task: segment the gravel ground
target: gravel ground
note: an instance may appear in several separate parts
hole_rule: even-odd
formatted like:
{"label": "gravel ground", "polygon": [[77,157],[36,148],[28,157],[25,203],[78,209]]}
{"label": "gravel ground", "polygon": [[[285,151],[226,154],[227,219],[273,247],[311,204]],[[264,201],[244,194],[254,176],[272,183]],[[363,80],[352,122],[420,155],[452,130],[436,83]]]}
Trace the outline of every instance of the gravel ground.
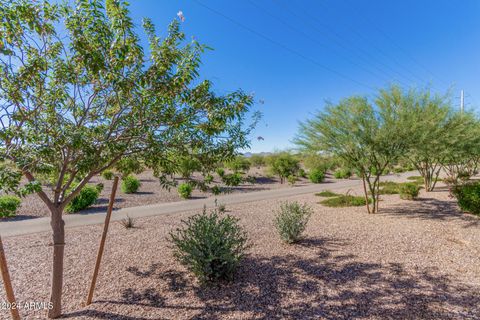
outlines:
{"label": "gravel ground", "polygon": [[[295,196],[288,199],[307,202],[315,209],[302,242],[291,246],[281,244],[272,223],[272,209],[278,206],[278,201],[267,200],[228,207],[229,213],[237,216],[250,235],[252,247],[233,282],[209,288],[200,286],[186,269],[174,260],[166,238],[169,231],[194,212],[137,219],[135,229],[124,229],[118,222],[111,226],[93,305],[83,307],[102,229],[101,225],[68,229],[65,265],[64,311],[69,319],[112,319],[131,320],[154,319],[480,319],[480,219],[460,212],[442,188],[438,191],[429,193],[422,192],[419,201],[401,201],[397,195],[382,196],[381,213],[369,216],[363,208],[327,208],[318,204],[319,197],[312,195]],[[48,301],[49,279],[51,256],[50,235],[46,233],[3,239],[18,301]],[[45,319],[45,311],[20,310],[25,319]],[[8,319],[8,311],[0,310],[0,319]],[[359,195],[360,190],[352,190]]]}
{"label": "gravel ground", "polygon": [[[168,190],[161,187],[157,178],[154,177],[151,171],[146,171],[136,176],[140,179],[142,185],[137,193],[133,194],[125,194],[119,188],[117,192],[116,204],[116,208],[122,208],[178,201],[182,200],[179,195],[176,188],[172,188]],[[229,188],[232,193],[242,192],[248,192],[288,187],[288,183],[280,184],[278,178],[266,178],[263,169],[252,168],[248,174],[257,177],[257,183],[253,185],[251,184],[243,184],[234,188]],[[30,195],[22,200],[22,204],[17,213],[16,217],[3,219],[6,220],[20,220],[33,218],[37,217],[48,216],[49,212],[47,206],[35,195]],[[96,204],[89,209],[79,212],[82,214],[88,213],[105,212],[107,209],[108,201],[111,191],[112,181],[108,181],[99,176],[97,176],[91,179],[91,184],[103,183],[105,187]],[[205,198],[213,195],[209,192],[203,192],[199,190],[195,190],[192,194],[192,198]],[[301,178],[295,185],[305,185],[309,184],[309,180]],[[221,185],[220,177],[214,175],[215,179],[214,184]],[[176,178],[179,183],[184,182],[182,178]],[[200,175],[192,177],[201,179]]]}

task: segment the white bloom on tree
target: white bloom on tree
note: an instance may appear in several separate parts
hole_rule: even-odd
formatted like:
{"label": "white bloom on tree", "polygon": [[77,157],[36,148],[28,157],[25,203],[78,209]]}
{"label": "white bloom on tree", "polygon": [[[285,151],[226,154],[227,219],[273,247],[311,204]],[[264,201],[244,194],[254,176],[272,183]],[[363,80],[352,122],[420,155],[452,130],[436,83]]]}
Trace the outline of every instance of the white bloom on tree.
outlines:
{"label": "white bloom on tree", "polygon": [[178,18],[183,22],[185,21],[185,16],[184,16],[182,11],[179,11],[177,14]]}

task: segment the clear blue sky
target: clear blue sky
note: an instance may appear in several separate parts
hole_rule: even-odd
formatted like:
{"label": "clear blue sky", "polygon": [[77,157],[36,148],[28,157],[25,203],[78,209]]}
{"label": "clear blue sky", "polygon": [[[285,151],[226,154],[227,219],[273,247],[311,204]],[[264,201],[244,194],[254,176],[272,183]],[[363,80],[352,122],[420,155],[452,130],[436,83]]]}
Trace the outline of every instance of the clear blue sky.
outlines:
{"label": "clear blue sky", "polygon": [[[213,80],[220,94],[239,88],[255,93],[257,99],[264,100],[264,104],[257,105],[264,115],[254,137],[251,151],[256,152],[288,148],[300,122],[313,112],[322,108],[325,100],[336,101],[349,95],[360,94],[372,97],[378,89],[394,82],[413,87],[431,86],[434,90],[445,93],[451,87],[453,100],[458,106],[460,88],[466,91],[466,106],[479,111],[480,95],[480,0],[399,0],[395,1],[365,0],[255,0],[233,1],[211,0],[184,0],[174,1],[143,0],[130,2],[135,22],[140,25],[142,17],[150,17],[163,35],[168,24],[181,9],[186,19],[182,26],[186,34],[215,49],[205,54],[202,69],[202,77]],[[256,136],[263,136],[265,141],[257,141]]]}

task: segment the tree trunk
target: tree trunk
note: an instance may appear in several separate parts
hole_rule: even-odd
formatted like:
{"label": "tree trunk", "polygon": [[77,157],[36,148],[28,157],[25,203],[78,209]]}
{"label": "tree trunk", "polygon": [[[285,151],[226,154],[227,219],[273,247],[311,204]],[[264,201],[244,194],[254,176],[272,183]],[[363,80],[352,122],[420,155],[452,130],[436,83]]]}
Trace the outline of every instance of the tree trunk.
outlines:
{"label": "tree trunk", "polygon": [[52,275],[51,298],[50,300],[53,306],[48,312],[48,318],[58,318],[61,314],[61,302],[63,283],[63,271],[65,236],[64,226],[65,224],[62,215],[62,210],[57,208],[51,210],[51,224],[53,235],[53,264]]}
{"label": "tree trunk", "polygon": [[365,198],[366,203],[367,211],[369,214],[371,213],[370,208],[369,202],[368,193],[366,186],[365,176],[366,175],[362,174],[362,179],[364,192]]}

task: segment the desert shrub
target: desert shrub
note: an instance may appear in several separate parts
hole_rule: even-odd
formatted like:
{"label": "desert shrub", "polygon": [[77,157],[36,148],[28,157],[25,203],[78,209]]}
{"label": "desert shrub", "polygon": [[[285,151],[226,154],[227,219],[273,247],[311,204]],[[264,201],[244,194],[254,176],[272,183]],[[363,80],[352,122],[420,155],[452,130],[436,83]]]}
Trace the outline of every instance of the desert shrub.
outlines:
{"label": "desert shrub", "polygon": [[230,169],[235,172],[247,172],[250,168],[250,161],[246,158],[242,156],[240,156],[233,159],[233,160],[226,163],[226,167]]}
{"label": "desert shrub", "polygon": [[125,218],[120,221],[121,225],[126,229],[136,228],[135,227],[135,220],[129,216],[127,215]]}
{"label": "desert shrub", "polygon": [[325,190],[315,194],[316,196],[327,197],[333,197],[341,195],[339,194],[338,194],[329,190]]}
{"label": "desert shrub", "polygon": [[185,199],[186,199],[190,198],[192,193],[193,189],[192,185],[188,183],[183,183],[178,186],[178,192],[181,197]]}
{"label": "desert shrub", "polygon": [[[319,203],[323,205],[324,205],[328,207],[343,207],[358,206],[362,206],[366,205],[365,197],[355,196],[350,195],[346,194],[348,195],[341,195],[336,197],[332,197],[324,200]],[[369,199],[369,204],[371,201],[371,199]]]}
{"label": "desert shrub", "polygon": [[141,185],[140,180],[133,176],[127,176],[122,179],[121,189],[122,191],[123,192],[127,194],[136,193]]}
{"label": "desert shrub", "polygon": [[225,174],[225,170],[222,168],[218,168],[217,167],[216,172],[218,175],[218,176],[222,178]]}
{"label": "desert shrub", "polygon": [[249,160],[252,166],[259,167],[257,168],[265,166],[266,162],[264,157],[262,155],[254,154],[249,158]]}
{"label": "desert shrub", "polygon": [[182,220],[183,226],[170,233],[170,240],[174,247],[174,256],[197,277],[201,283],[205,283],[223,280],[232,280],[236,270],[239,264],[244,257],[248,248],[248,237],[246,232],[238,223],[238,218],[228,215],[221,214],[215,209],[208,214],[205,207],[203,213],[194,215],[186,220]]}
{"label": "desert shrub", "polygon": [[302,168],[301,167],[298,171],[298,176],[302,178],[306,178],[307,176],[307,175],[306,171]]}
{"label": "desert shrub", "polygon": [[207,174],[204,179],[204,182],[207,184],[209,184],[213,182],[214,178],[211,174]]}
{"label": "desert shrub", "polygon": [[254,176],[248,175],[250,176],[245,177],[243,180],[248,183],[252,184],[256,184],[257,182],[257,178]]}
{"label": "desert shrub", "polygon": [[379,194],[398,194],[399,192],[399,188],[401,184],[390,181],[386,181],[384,182],[380,182],[380,187]]}
{"label": "desert shrub", "polygon": [[222,181],[228,186],[236,186],[240,185],[243,179],[242,180],[242,175],[239,173],[233,173],[231,174],[226,174],[222,177]]}
{"label": "desert shrub", "polygon": [[324,171],[323,171],[320,169],[314,169],[310,171],[309,176],[310,181],[314,183],[320,183],[324,180],[325,176]]}
{"label": "desert shrub", "polygon": [[352,176],[352,172],[351,169],[347,168],[338,168],[334,173],[334,177],[337,179],[347,179],[351,177]]}
{"label": "desert shrub", "polygon": [[211,190],[214,195],[218,195],[222,193],[222,189],[217,185],[216,185],[212,187]]}
{"label": "desert shrub", "polygon": [[102,172],[102,177],[106,180],[112,180],[114,177],[114,172],[110,170],[106,170]]}
{"label": "desert shrub", "polygon": [[452,188],[452,193],[457,200],[459,207],[464,211],[469,212],[473,214],[480,215],[480,182],[474,183],[469,183],[462,185],[457,185]]}
{"label": "desert shrub", "polygon": [[279,209],[277,210],[274,222],[278,232],[282,240],[287,243],[292,243],[296,242],[300,239],[301,235],[305,229],[309,219],[312,213],[312,209],[306,204],[301,205],[297,202],[285,202],[281,204]]}
{"label": "desert shrub", "polygon": [[419,189],[420,189],[418,185],[414,183],[402,183],[401,185],[400,183],[398,190],[399,190],[400,198],[406,200],[413,200],[417,198],[419,193]]}
{"label": "desert shrub", "polygon": [[291,175],[296,175],[299,169],[300,169],[299,162],[296,158],[289,154],[282,154],[272,158],[270,162],[270,169],[271,173],[279,177],[282,184],[286,180],[284,179]]}
{"label": "desert shrub", "polygon": [[289,184],[293,186],[297,182],[298,178],[296,176],[292,175],[291,175],[287,177],[287,180]]}
{"label": "desert shrub", "polygon": [[0,196],[0,218],[7,217],[11,217],[16,215],[16,212],[21,203],[21,199],[19,197],[15,196],[7,195],[2,195],[4,196]]}
{"label": "desert shrub", "polygon": [[185,158],[180,158],[178,161],[178,171],[182,177],[183,178],[188,180],[195,171],[200,171],[201,169],[201,164],[197,159],[190,157],[183,157]]}
{"label": "desert shrub", "polygon": [[65,211],[68,213],[74,213],[85,209],[89,207],[94,204],[97,200],[100,193],[97,187],[89,185],[83,187],[77,196],[74,197],[70,203],[66,206]]}

